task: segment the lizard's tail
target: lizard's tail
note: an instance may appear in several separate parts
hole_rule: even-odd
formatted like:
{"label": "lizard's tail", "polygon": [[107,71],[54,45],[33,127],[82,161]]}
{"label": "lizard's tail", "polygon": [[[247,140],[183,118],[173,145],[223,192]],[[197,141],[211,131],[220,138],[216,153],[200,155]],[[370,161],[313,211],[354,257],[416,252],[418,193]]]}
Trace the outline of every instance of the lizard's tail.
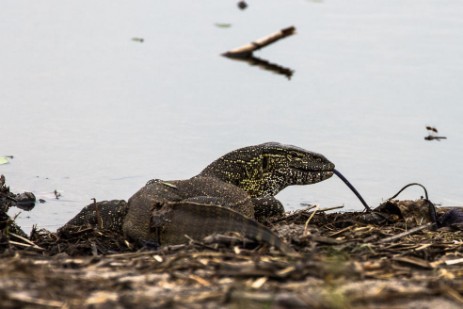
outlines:
{"label": "lizard's tail", "polygon": [[169,211],[169,220],[171,224],[168,225],[176,230],[169,231],[163,230],[163,235],[188,235],[195,238],[203,238],[214,233],[237,232],[250,239],[258,241],[264,242],[277,248],[286,255],[295,251],[285,243],[272,231],[268,228],[254,220],[248,218],[239,213],[228,208],[194,202],[176,202],[174,203],[169,203],[163,207],[170,207],[174,211]]}

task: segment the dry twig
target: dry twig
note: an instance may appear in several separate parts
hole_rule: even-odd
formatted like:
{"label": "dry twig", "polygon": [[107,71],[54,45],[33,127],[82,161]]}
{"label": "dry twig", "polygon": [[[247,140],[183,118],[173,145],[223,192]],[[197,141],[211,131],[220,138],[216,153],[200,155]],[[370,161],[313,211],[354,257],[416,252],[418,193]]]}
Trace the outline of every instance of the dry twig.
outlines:
{"label": "dry twig", "polygon": [[296,30],[294,26],[290,26],[292,27],[285,28],[277,32],[262,38],[255,40],[255,41],[240,47],[233,49],[222,54],[223,56],[231,58],[247,58],[251,57],[254,51],[265,47],[272,43],[273,43],[283,38],[290,36],[294,34]]}

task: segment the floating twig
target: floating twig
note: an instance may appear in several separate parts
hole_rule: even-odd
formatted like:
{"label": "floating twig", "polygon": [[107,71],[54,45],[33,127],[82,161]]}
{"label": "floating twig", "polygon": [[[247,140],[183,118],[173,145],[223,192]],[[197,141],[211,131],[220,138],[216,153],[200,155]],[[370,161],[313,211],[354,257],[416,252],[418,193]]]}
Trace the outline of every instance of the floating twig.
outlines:
{"label": "floating twig", "polygon": [[424,138],[426,140],[432,141],[430,140],[435,140],[440,141],[442,139],[447,139],[447,137],[443,136],[437,136],[429,135]]}
{"label": "floating twig", "polygon": [[272,43],[273,43],[283,38],[290,36],[294,34],[296,30],[294,26],[290,26],[292,27],[285,28],[277,32],[262,38],[256,40],[250,43],[234,49],[228,51],[222,54],[223,56],[231,58],[247,58],[251,57],[254,51],[265,47]]}

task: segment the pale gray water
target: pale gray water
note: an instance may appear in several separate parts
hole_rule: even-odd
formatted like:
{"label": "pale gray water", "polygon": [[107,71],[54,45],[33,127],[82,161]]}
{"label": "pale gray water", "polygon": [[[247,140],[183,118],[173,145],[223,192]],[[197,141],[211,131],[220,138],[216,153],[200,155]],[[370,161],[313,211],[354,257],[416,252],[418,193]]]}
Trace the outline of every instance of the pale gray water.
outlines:
{"label": "pale gray water", "polygon": [[[98,200],[129,197],[150,178],[177,179],[193,176],[218,156],[239,147],[270,141],[292,144],[326,154],[374,207],[409,182],[419,182],[427,186],[432,201],[446,205],[462,205],[463,151],[463,85],[463,1],[407,0],[253,1],[247,10],[240,12],[233,1],[55,1],[9,0],[0,2],[0,127],[2,133],[0,155],[15,155],[11,163],[0,167],[13,191],[31,191],[48,200],[30,212],[21,214],[19,224],[30,227],[33,223],[53,230],[73,216],[94,197]],[[334,178],[313,186],[289,188],[278,195],[288,209],[297,209],[301,202],[318,203],[325,207],[344,204],[348,209],[362,209],[361,204],[339,179]],[[220,53],[291,25],[297,26],[297,34],[260,51],[257,56],[296,71],[291,79],[221,57]],[[439,142],[425,142],[425,125],[435,126],[449,139]],[[403,197],[418,198],[423,192],[411,188]],[[56,189],[64,194],[61,200],[53,200],[51,192]],[[232,23],[230,28],[217,28],[214,23]],[[133,37],[144,37],[144,43],[131,41]]]}

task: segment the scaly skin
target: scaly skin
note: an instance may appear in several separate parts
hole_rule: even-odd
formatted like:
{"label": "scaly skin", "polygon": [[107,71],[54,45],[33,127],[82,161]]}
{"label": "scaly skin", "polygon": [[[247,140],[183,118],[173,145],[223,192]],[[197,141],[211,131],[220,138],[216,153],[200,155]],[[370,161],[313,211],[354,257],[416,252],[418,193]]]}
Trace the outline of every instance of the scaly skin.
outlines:
{"label": "scaly skin", "polygon": [[[209,235],[216,233],[237,232],[242,234],[253,240],[261,241],[276,247],[284,253],[289,253],[293,251],[290,247],[280,240],[278,236],[266,227],[254,220],[250,219],[235,211],[221,206],[209,205],[192,201],[183,201],[179,202],[168,202],[156,205],[151,218],[149,240],[161,245],[166,244],[171,245],[185,243],[187,240],[187,235],[200,240]],[[134,204],[143,203],[149,203],[152,201],[145,195],[138,196],[136,201],[132,200]]]}
{"label": "scaly skin", "polygon": [[[204,177],[195,177],[189,180],[163,181],[150,182],[142,188],[129,199],[128,204],[128,212],[125,218],[123,226],[123,230],[126,236],[133,240],[138,241],[155,240],[157,231],[152,230],[152,219],[161,208],[166,204],[170,202],[184,202],[184,204],[190,202],[204,205],[204,212],[209,211],[208,205],[217,205],[235,210],[242,215],[252,218],[254,216],[253,207],[250,197],[242,190],[230,184],[224,183],[216,178]],[[187,216],[184,220],[186,226],[193,226],[197,222],[191,222]],[[189,235],[195,238],[199,231],[190,230]]]}
{"label": "scaly skin", "polygon": [[304,185],[313,184],[329,178],[333,175],[334,165],[322,155],[317,153],[308,151],[295,146],[270,142],[258,145],[245,147],[228,153],[216,160],[203,170],[199,175],[217,178],[227,183],[233,184],[246,191],[252,198],[254,206],[255,218],[260,219],[284,213],[284,206],[276,199],[272,197],[289,185]]}
{"label": "scaly skin", "polygon": [[[184,233],[193,238],[201,238],[211,233],[232,231],[241,232],[250,239],[262,240],[287,252],[287,246],[282,243],[278,236],[262,225],[252,220],[256,216],[266,216],[268,208],[274,208],[280,213],[283,209],[282,204],[272,197],[288,185],[303,185],[316,183],[333,176],[334,165],[323,156],[294,146],[275,143],[265,143],[259,145],[242,148],[231,152],[214,161],[198,175],[186,180],[163,181],[157,180],[149,182],[129,199],[127,207],[111,213],[127,213],[123,220],[122,230],[127,237],[137,242],[155,241],[160,245],[172,244],[186,241]],[[113,229],[120,229],[120,221],[113,218],[107,218],[108,214],[99,210],[104,226],[118,225]],[[87,213],[83,211],[67,224],[75,222],[89,221]],[[95,215],[95,210],[90,216]]]}
{"label": "scaly skin", "polygon": [[333,175],[334,165],[322,155],[317,153],[311,152],[295,146],[271,142],[253,146],[245,147],[231,152],[221,157],[212,163],[202,171],[199,175],[206,177],[215,177],[225,182],[233,184],[243,189],[252,197],[260,197],[273,196],[285,188],[290,185],[302,185],[313,184],[329,178]]}

